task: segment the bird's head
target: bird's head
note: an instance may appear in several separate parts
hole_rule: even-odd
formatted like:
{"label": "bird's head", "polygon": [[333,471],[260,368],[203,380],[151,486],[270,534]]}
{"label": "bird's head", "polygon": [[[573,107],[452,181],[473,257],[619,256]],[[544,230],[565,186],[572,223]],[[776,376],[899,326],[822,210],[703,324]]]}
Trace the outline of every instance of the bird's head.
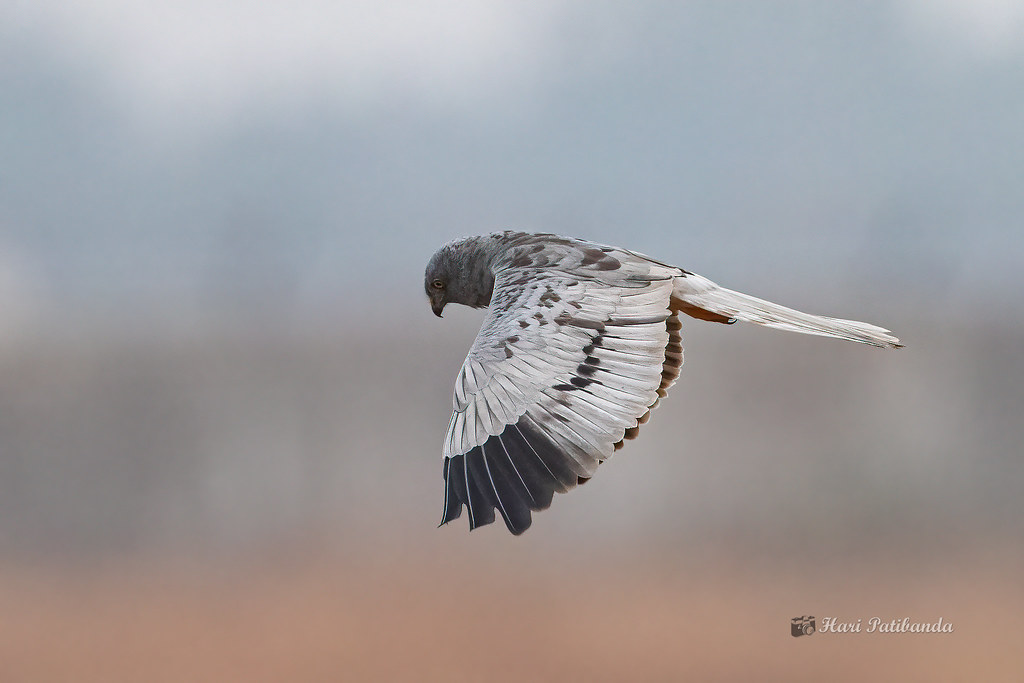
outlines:
{"label": "bird's head", "polygon": [[464,238],[445,245],[432,256],[426,267],[424,285],[433,312],[440,318],[446,304],[455,303],[477,308],[489,306],[494,284],[494,274],[491,269],[491,254],[488,248],[489,244],[480,238]]}
{"label": "bird's head", "polygon": [[431,259],[426,269],[424,285],[426,293],[430,302],[431,308],[435,315],[441,318],[444,307],[449,301],[447,297],[450,278],[447,267],[448,259],[444,258],[443,250],[439,250]]}

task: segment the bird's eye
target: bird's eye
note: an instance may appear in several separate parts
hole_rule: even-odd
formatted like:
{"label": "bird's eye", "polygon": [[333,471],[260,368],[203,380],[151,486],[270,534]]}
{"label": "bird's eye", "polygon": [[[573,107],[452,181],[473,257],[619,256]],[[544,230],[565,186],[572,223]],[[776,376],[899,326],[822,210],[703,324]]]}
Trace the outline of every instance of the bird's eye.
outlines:
{"label": "bird's eye", "polygon": [[432,283],[432,287],[439,290],[444,288],[444,284],[441,280],[437,279],[439,280],[434,280]]}

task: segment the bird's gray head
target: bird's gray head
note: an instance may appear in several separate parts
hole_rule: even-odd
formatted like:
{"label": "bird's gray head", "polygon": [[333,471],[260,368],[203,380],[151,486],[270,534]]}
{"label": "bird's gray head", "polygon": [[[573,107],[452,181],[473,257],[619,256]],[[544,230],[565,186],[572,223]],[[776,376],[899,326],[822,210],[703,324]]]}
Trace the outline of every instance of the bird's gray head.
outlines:
{"label": "bird's gray head", "polygon": [[440,318],[445,304],[456,303],[478,308],[489,306],[494,284],[494,275],[491,268],[495,245],[488,238],[470,237],[449,243],[440,248],[431,258],[426,268],[424,284],[433,312]]}

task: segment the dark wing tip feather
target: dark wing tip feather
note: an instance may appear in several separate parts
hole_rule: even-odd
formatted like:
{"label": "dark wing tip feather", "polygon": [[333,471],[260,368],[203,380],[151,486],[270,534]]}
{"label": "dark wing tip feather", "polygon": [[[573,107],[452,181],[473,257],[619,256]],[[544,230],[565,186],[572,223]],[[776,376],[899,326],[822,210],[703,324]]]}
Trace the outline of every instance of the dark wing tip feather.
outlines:
{"label": "dark wing tip feather", "polygon": [[[466,453],[446,458],[444,465],[445,493],[444,509],[440,526],[460,516],[464,504],[469,512],[471,530],[494,522],[496,509],[512,534],[519,535],[526,531],[532,523],[531,511],[543,510],[550,506],[555,491],[564,491],[577,483],[577,478],[563,461],[565,457],[543,435],[523,424],[508,425],[500,435],[492,436],[481,446],[475,447]],[[571,475],[572,483],[566,485]]]}
{"label": "dark wing tip feather", "polygon": [[462,497],[458,494],[459,486],[459,481],[462,473],[461,462],[456,464],[459,466],[453,470],[453,458],[446,458],[444,461],[443,476],[445,480],[445,490],[444,509],[442,519],[439,526],[446,524],[452,520],[461,516],[463,502]]}

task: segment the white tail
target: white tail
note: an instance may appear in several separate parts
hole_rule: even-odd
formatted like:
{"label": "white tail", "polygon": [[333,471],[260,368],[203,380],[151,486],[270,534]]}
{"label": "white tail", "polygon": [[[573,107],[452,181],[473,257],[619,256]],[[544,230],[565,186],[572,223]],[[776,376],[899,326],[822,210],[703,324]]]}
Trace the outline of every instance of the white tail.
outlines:
{"label": "white tail", "polygon": [[[805,313],[724,288],[701,276],[689,272],[674,279],[673,298],[704,311],[728,318],[788,331],[838,338],[885,348],[899,348],[903,345],[890,331],[867,323],[810,314]],[[681,307],[682,312],[688,312],[685,307]]]}

